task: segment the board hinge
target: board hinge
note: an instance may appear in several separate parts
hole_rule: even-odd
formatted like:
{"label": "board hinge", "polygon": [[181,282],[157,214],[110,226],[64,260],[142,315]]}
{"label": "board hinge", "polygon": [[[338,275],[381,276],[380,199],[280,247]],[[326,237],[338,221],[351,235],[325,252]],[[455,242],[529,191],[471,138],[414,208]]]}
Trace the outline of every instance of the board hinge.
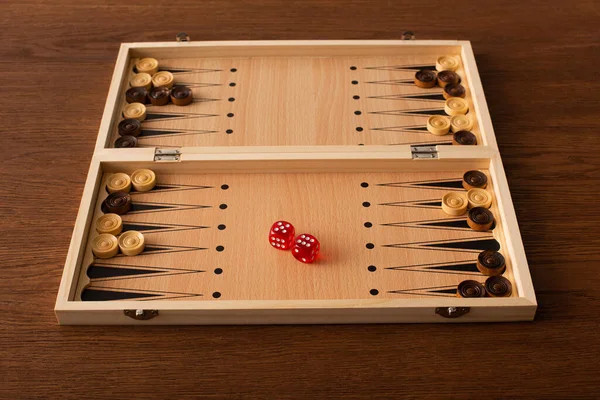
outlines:
{"label": "board hinge", "polygon": [[177,149],[164,149],[156,148],[155,150],[154,157],[154,161],[180,161],[181,152]]}
{"label": "board hinge", "polygon": [[411,153],[413,159],[438,159],[438,154],[437,145],[411,145]]}

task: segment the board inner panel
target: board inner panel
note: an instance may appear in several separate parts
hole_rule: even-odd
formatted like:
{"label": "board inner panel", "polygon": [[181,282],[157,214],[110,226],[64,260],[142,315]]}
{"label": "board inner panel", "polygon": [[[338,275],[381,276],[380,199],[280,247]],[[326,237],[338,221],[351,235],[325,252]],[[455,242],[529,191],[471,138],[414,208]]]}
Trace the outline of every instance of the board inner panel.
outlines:
{"label": "board inner panel", "polygon": [[[188,85],[194,93],[194,102],[187,106],[159,106],[147,105],[147,118],[142,123],[142,135],[138,137],[138,147],[330,145],[367,145],[452,144],[451,134],[440,136],[431,135],[426,128],[427,118],[432,115],[445,115],[442,89],[438,87],[427,89],[417,87],[413,82],[415,73],[421,69],[435,69],[435,56],[419,54],[416,48],[414,55],[391,56],[273,57],[199,58],[158,58],[160,69],[173,72],[175,85]],[[481,135],[474,109],[467,77],[461,60],[458,72],[467,91],[466,97],[475,126],[472,130],[481,144]],[[117,100],[117,117],[107,146],[112,148],[118,135],[116,124],[122,119],[120,112],[126,104],[125,93],[129,86],[125,84]],[[127,68],[127,82],[134,74],[134,65],[138,58],[132,58]]]}
{"label": "board inner panel", "polygon": [[[138,256],[119,256],[109,259],[93,259],[89,243],[86,249],[75,300],[93,301],[108,300],[287,300],[455,297],[457,284],[469,278],[484,283],[486,277],[477,270],[475,262],[480,250],[497,249],[506,257],[507,270],[504,275],[513,285],[513,296],[518,295],[503,235],[503,224],[495,201],[490,208],[497,220],[494,229],[487,232],[475,232],[466,225],[466,216],[450,217],[440,209],[441,196],[449,191],[464,191],[461,185],[463,171],[438,172],[364,173],[158,174],[156,187],[149,192],[131,192],[133,210],[122,216],[125,230],[138,230],[146,236],[146,249]],[[290,252],[274,249],[269,243],[268,232],[272,223],[281,219],[294,223],[297,234],[312,233],[321,242],[321,254],[314,264],[296,262]],[[107,195],[105,183],[110,173],[104,173],[92,222],[102,215],[99,207]],[[493,193],[491,178],[487,189]],[[92,228],[88,239],[96,235]]]}

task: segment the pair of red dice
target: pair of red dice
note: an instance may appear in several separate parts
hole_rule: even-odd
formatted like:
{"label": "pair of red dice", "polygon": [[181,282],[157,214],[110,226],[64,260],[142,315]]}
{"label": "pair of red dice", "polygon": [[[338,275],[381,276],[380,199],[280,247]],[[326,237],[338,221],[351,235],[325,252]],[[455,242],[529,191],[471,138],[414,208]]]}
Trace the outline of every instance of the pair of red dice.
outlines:
{"label": "pair of red dice", "polygon": [[269,243],[275,248],[282,250],[291,250],[294,257],[299,261],[306,263],[312,263],[316,258],[319,253],[320,245],[317,239],[313,235],[307,234],[302,234],[295,237],[295,229],[293,225],[286,221],[277,221],[272,226],[269,233]]}

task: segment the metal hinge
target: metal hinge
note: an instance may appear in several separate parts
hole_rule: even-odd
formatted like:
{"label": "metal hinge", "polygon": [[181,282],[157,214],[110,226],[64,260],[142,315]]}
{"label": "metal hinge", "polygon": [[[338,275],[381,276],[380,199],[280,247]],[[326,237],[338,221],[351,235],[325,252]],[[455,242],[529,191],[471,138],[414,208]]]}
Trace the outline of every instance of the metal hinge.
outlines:
{"label": "metal hinge", "polygon": [[439,307],[435,309],[435,313],[445,318],[457,318],[465,314],[470,312],[470,307]]}
{"label": "metal hinge", "polygon": [[438,151],[436,145],[411,145],[411,151],[413,159],[438,159]]}
{"label": "metal hinge", "polygon": [[136,320],[149,320],[157,316],[158,316],[158,310],[146,310],[139,309],[135,310],[124,310],[124,314],[129,317]]}
{"label": "metal hinge", "polygon": [[180,161],[180,157],[181,153],[178,149],[162,149],[157,148],[155,151],[154,157],[154,161]]}

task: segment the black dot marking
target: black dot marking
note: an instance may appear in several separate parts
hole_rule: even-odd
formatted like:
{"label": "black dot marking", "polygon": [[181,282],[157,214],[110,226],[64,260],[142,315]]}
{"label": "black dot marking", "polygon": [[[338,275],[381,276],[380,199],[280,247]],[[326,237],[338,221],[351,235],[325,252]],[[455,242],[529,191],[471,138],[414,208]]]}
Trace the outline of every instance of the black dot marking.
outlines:
{"label": "black dot marking", "polygon": [[211,295],[214,296],[212,297],[216,299],[221,297],[221,293],[219,292],[215,292]]}
{"label": "black dot marking", "polygon": [[221,189],[223,190],[227,190],[229,187],[230,186],[226,184],[222,184],[224,185],[221,185]]}
{"label": "black dot marking", "polygon": [[230,102],[234,102],[235,100],[235,98],[231,97],[227,100]]}
{"label": "black dot marking", "polygon": [[355,95],[354,94],[353,99],[357,100],[361,98],[360,97],[359,95]]}
{"label": "black dot marking", "polygon": [[364,144],[360,143],[359,142],[358,146],[364,146]]}
{"label": "black dot marking", "polygon": [[235,116],[234,115],[233,113],[229,113],[228,112],[227,117],[231,118]]}
{"label": "black dot marking", "polygon": [[354,85],[357,85],[359,82],[355,80],[354,79],[351,83]]}
{"label": "black dot marking", "polygon": [[376,289],[371,289],[370,292],[371,295],[375,296],[379,294],[379,291]]}
{"label": "black dot marking", "polygon": [[356,66],[352,66],[351,65],[350,70],[355,70],[358,68]]}
{"label": "black dot marking", "polygon": [[238,70],[236,68],[232,68],[231,67],[230,72],[235,72]]}
{"label": "black dot marking", "polygon": [[367,249],[372,249],[376,246],[372,243],[367,243],[366,246]]}
{"label": "black dot marking", "polygon": [[361,115],[362,113],[362,112],[358,110],[353,113],[356,115]]}
{"label": "black dot marking", "polygon": [[361,187],[366,188],[370,185],[366,182],[362,182],[361,185]]}
{"label": "black dot marking", "polygon": [[220,252],[224,251],[224,246],[220,245],[216,247],[216,249],[219,253]]}
{"label": "black dot marking", "polygon": [[227,129],[226,132],[228,134],[232,134],[233,132],[233,130],[231,129]]}
{"label": "black dot marking", "polygon": [[377,270],[376,266],[372,265],[371,264],[368,268],[368,271],[373,272],[375,272]]}
{"label": "black dot marking", "polygon": [[370,228],[372,227],[372,223],[370,222],[365,222],[364,225],[366,228]]}
{"label": "black dot marking", "polygon": [[227,209],[228,205],[227,207],[227,204],[220,204],[219,206],[220,210],[221,208],[222,210]]}
{"label": "black dot marking", "polygon": [[219,275],[223,273],[223,270],[220,268],[216,268],[214,271],[215,274]]}
{"label": "black dot marking", "polygon": [[362,203],[363,207],[370,207],[371,203],[370,205],[370,202],[364,202]]}
{"label": "black dot marking", "polygon": [[217,226],[218,230],[224,230],[226,229],[226,225],[222,224],[221,224]]}
{"label": "black dot marking", "polygon": [[363,127],[359,127],[361,126],[357,127],[356,126],[356,131],[361,132],[363,131]]}
{"label": "black dot marking", "polygon": [[236,83],[234,82],[232,82],[228,84],[230,85],[228,86],[232,87],[236,86]]}

